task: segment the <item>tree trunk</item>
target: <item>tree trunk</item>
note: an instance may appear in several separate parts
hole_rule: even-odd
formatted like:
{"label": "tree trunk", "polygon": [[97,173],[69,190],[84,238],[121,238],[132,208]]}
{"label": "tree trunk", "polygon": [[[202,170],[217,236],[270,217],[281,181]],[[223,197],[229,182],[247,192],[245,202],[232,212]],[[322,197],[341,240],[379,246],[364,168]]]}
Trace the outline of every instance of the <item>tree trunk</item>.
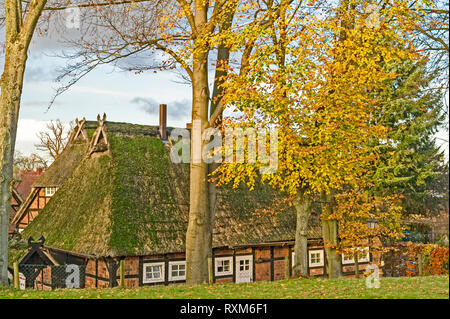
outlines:
{"label": "tree trunk", "polygon": [[17,0],[5,0],[5,15],[6,45],[4,70],[1,77],[0,84],[1,88],[0,105],[0,221],[0,285],[4,285],[8,284],[7,268],[8,264],[8,238],[9,222],[11,206],[11,185],[13,170],[13,157],[17,130],[17,126],[23,82],[23,78],[27,57],[27,51],[30,43],[38,20],[43,8],[46,4],[46,0],[32,0],[28,8],[28,14],[23,22],[22,17],[21,6]]}
{"label": "tree trunk", "polygon": [[[214,85],[211,99],[211,103],[209,112],[209,116],[212,117],[218,106],[220,100],[222,99],[223,89],[222,85],[224,81],[224,77],[227,75],[227,71],[223,66],[228,66],[230,51],[229,47],[222,44],[219,46],[217,51],[216,68],[214,79]],[[215,182],[208,182],[208,189],[209,204],[210,216],[210,244],[212,248],[212,237],[214,226],[217,204],[217,187]],[[219,32],[228,31],[231,27],[235,11],[231,10],[227,15],[224,21],[219,27]],[[208,166],[208,175],[213,173],[220,165],[219,163],[210,163]],[[216,127],[221,125],[221,114],[213,125]],[[209,257],[212,258],[212,250],[211,248]],[[212,273],[208,278],[212,279]]]}
{"label": "tree trunk", "polygon": [[307,235],[308,223],[311,211],[311,199],[302,190],[297,196],[294,202],[294,206],[296,210],[297,219],[296,220],[296,227],[295,242],[294,251],[295,255],[294,260],[294,266],[293,273],[295,277],[302,276],[309,277],[308,268],[308,260],[307,239]]}
{"label": "tree trunk", "polygon": [[[336,220],[322,220],[322,226],[323,238],[325,246],[325,250],[327,258],[328,266],[328,270],[329,278],[336,278],[341,277],[342,273],[342,264],[341,255],[337,253],[336,247],[338,243],[338,239],[337,222]],[[334,246],[330,248],[327,244]]]}
{"label": "tree trunk", "polygon": [[[211,256],[212,245],[211,238],[211,220],[208,197],[208,166],[202,159],[202,150],[206,141],[204,142],[201,135],[202,128],[208,121],[208,112],[209,98],[207,66],[208,56],[208,50],[196,50],[193,57],[193,96],[192,119],[193,127],[191,137],[190,187],[190,197],[189,222],[186,237],[186,284],[191,285],[202,284],[208,282],[208,257]],[[198,19],[206,21],[206,15],[199,14]],[[202,25],[200,21],[197,25]]]}
{"label": "tree trunk", "polygon": [[[338,227],[337,220],[324,218],[322,220],[322,231],[325,251],[327,259],[328,272],[329,278],[337,278],[342,276],[342,262],[341,255],[337,251],[337,247],[339,243],[338,234]],[[332,195],[330,194],[325,195],[323,194],[321,199],[327,203],[327,209],[329,216],[332,212]]]}
{"label": "tree trunk", "polygon": [[360,277],[359,274],[359,256],[358,252],[355,252],[354,255],[354,260],[355,274],[355,278],[359,278]]}
{"label": "tree trunk", "polygon": [[18,114],[22,89],[24,66],[21,61],[20,51],[15,54],[8,54],[5,58],[5,62],[4,71],[1,78],[0,117],[0,167],[1,171],[0,180],[0,228],[0,284],[7,285],[8,283],[7,271],[8,261],[8,235],[11,207],[11,192],[13,173],[13,156],[17,130]]}

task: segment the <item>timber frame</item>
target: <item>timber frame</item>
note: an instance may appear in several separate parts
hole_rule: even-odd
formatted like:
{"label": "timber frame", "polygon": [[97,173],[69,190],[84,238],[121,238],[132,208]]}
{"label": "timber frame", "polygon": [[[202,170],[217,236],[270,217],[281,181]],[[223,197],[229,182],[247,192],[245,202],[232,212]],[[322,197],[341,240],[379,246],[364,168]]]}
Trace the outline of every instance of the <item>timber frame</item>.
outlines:
{"label": "timber frame", "polygon": [[26,228],[31,222],[35,218],[48,202],[51,198],[45,195],[45,187],[33,187],[27,197],[20,206],[17,212],[11,222],[16,228],[20,231]]}
{"label": "timber frame", "polygon": [[110,147],[106,132],[106,128],[105,124],[106,120],[106,114],[104,113],[102,118],[100,118],[100,115],[97,116],[98,126],[94,134],[90,144],[89,149],[88,156],[90,156],[94,153],[106,153],[109,151]]}
{"label": "timber frame", "polygon": [[84,125],[86,121],[86,120],[83,116],[83,118],[80,122],[77,117],[75,120],[76,125],[72,132],[72,133],[69,138],[68,143],[71,143],[76,140],[80,138],[85,139],[83,140],[87,141],[89,140],[86,132],[84,128]]}

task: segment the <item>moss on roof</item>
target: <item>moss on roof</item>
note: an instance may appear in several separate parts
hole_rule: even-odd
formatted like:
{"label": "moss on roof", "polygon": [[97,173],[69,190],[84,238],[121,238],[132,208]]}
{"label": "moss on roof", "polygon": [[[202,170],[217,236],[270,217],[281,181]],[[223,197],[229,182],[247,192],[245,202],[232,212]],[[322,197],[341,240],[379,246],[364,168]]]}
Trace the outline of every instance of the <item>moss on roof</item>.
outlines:
{"label": "moss on roof", "polygon": [[87,144],[84,140],[78,140],[67,145],[65,149],[55,160],[45,172],[45,173],[40,176],[33,185],[33,187],[60,187],[70,175],[75,168],[83,157],[85,155]]}
{"label": "moss on roof", "polygon": [[[46,245],[79,253],[101,256],[143,255],[184,251],[189,207],[189,164],[171,164],[168,153],[168,147],[158,138],[143,129],[153,128],[127,124],[107,122],[107,133],[110,144],[110,152],[100,156],[83,157],[68,178],[45,207],[22,234],[26,237],[31,236],[37,238],[43,234],[46,239]],[[295,215],[292,207],[285,207],[284,212],[272,217],[254,215],[255,210],[266,207],[277,197],[276,192],[266,185],[258,185],[253,192],[243,186],[236,190],[226,187],[218,188],[218,208],[213,239],[214,247],[293,239],[295,232]],[[62,155],[70,162],[68,151],[78,158],[78,153],[68,148]],[[317,228],[311,227],[309,236],[317,238]],[[87,121],[86,131],[92,129]]]}

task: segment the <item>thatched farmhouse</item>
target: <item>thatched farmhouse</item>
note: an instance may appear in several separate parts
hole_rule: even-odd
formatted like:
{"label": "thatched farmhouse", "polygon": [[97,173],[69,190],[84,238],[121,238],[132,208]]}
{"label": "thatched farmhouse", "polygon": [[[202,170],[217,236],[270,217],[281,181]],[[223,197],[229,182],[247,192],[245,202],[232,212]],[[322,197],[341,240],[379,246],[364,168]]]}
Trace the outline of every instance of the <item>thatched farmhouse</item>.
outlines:
{"label": "thatched farmhouse", "polygon": [[[185,281],[185,236],[188,222],[189,188],[189,165],[171,163],[169,156],[170,143],[163,139],[171,129],[161,132],[160,128],[166,127],[165,122],[159,126],[147,126],[124,123],[105,122],[105,117],[96,121],[79,121],[64,151],[34,184],[33,189],[20,208],[13,221],[21,231],[24,238],[45,238],[45,242],[40,247],[31,249],[21,260],[21,264],[63,265],[68,264],[85,265],[85,287],[104,287],[117,285],[119,260],[125,259],[125,286],[130,287],[181,282]],[[292,254],[295,232],[295,213],[293,207],[285,206],[275,217],[257,213],[259,209],[272,205],[277,196],[275,191],[263,185],[258,185],[253,192],[243,187],[234,190],[229,187],[221,187],[218,193],[218,206],[213,236],[214,282],[239,282],[283,279],[290,268],[285,266],[285,257]],[[309,266],[311,275],[326,275],[326,259],[321,238],[321,229],[318,217],[313,215],[309,229]],[[345,259],[343,273],[352,273],[353,260]],[[362,270],[369,257],[360,261]]]}

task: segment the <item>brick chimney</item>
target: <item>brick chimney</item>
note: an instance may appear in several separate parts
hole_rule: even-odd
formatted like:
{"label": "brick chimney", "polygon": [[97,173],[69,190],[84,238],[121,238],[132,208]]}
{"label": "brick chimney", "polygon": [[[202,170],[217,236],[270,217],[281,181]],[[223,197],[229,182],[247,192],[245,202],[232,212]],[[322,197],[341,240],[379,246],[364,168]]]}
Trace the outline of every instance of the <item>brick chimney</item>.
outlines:
{"label": "brick chimney", "polygon": [[165,104],[160,104],[159,123],[159,129],[160,135],[162,140],[167,140],[167,105]]}

